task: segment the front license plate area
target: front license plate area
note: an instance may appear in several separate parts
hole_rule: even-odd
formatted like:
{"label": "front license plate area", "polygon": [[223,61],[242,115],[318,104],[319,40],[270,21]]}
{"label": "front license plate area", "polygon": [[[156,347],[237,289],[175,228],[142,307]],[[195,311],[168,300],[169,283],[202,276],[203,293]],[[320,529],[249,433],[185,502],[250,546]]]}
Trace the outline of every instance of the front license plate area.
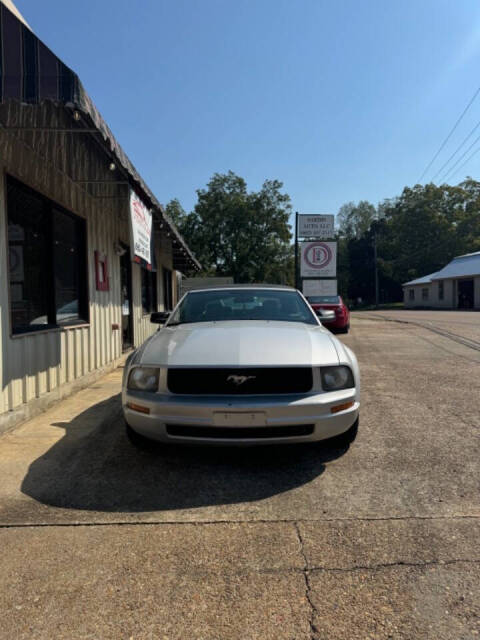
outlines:
{"label": "front license plate area", "polygon": [[264,412],[214,412],[213,417],[214,425],[217,426],[245,427],[266,426],[266,416]]}

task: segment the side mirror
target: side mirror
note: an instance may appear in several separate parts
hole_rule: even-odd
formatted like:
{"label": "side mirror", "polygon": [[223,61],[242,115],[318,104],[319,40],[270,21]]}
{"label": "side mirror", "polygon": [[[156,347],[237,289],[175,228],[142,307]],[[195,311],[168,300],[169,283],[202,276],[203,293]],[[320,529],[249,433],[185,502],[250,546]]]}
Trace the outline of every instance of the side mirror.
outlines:
{"label": "side mirror", "polygon": [[151,313],[150,318],[150,322],[153,323],[159,324],[163,324],[167,321],[170,316],[170,312],[162,311],[164,312],[155,312]]}

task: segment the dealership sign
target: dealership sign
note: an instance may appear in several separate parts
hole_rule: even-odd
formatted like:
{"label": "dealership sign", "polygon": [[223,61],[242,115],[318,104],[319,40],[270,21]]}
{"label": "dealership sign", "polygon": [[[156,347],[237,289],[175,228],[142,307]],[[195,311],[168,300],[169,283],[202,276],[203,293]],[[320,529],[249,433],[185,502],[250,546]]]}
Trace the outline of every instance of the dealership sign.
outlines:
{"label": "dealership sign", "polygon": [[306,297],[313,296],[337,296],[337,279],[323,280],[317,280],[309,279],[303,281],[303,293]]}
{"label": "dealership sign", "polygon": [[334,237],[334,215],[330,214],[314,215],[300,214],[298,217],[298,235],[301,237],[308,237],[323,240],[327,240]]}
{"label": "dealership sign", "polygon": [[301,259],[301,277],[336,277],[336,266],[337,242],[328,242],[314,241],[312,242],[304,242],[300,243]]}
{"label": "dealership sign", "polygon": [[132,190],[130,196],[130,223],[131,221],[132,258],[137,261],[140,259],[145,261],[150,266],[152,262],[151,250],[152,242],[152,213]]}

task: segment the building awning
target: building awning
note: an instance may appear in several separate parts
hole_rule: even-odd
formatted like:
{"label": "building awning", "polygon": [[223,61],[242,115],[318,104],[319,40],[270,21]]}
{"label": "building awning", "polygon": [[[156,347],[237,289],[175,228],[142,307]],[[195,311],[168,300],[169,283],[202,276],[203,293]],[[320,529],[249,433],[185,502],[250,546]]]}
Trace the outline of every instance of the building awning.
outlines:
{"label": "building awning", "polygon": [[[12,101],[33,105],[48,101],[64,106],[72,112],[72,132],[97,133],[107,153],[115,164],[123,168],[128,176],[128,181],[151,209],[158,229],[163,228],[172,239],[174,268],[200,270],[201,266],[174,224],[166,214],[163,208],[137,171],[103,119],[98,110],[84,88],[78,76],[45,46],[26,25],[0,1],[0,104]],[[5,128],[5,123],[0,123]]]}

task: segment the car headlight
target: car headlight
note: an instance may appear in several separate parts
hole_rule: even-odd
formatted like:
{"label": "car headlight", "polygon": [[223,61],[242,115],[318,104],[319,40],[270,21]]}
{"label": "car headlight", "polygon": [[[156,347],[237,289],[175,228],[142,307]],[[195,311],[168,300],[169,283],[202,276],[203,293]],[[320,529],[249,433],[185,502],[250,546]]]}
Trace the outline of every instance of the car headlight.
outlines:
{"label": "car headlight", "polygon": [[352,371],[348,366],[341,365],[339,366],[320,367],[322,386],[325,391],[332,391],[352,388],[355,386]]}
{"label": "car headlight", "polygon": [[128,389],[146,391],[157,391],[159,384],[159,369],[150,367],[142,367],[134,367],[130,372],[128,382]]}

